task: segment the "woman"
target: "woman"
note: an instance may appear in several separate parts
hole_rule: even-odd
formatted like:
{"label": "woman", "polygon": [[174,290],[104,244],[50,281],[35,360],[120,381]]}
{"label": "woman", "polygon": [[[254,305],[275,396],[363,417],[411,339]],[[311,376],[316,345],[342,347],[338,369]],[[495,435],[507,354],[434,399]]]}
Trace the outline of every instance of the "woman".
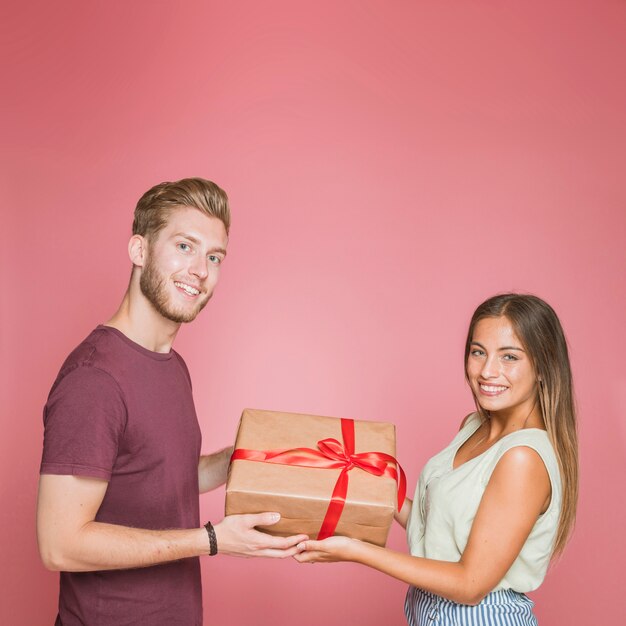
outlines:
{"label": "woman", "polygon": [[304,551],[295,557],[301,562],[352,561],[361,563],[411,584],[404,607],[409,625],[443,624],[536,625],[531,602],[524,594],[541,585],[551,559],[562,552],[574,523],[577,498],[578,472],[576,423],[568,351],[561,325],[551,306],[531,295],[505,294],[492,297],[477,308],[470,323],[465,350],[465,373],[478,410],[466,418],[451,444],[426,464],[416,489],[415,502],[407,501],[395,519],[407,529],[411,556],[338,535],[322,541],[307,541],[300,545]]}

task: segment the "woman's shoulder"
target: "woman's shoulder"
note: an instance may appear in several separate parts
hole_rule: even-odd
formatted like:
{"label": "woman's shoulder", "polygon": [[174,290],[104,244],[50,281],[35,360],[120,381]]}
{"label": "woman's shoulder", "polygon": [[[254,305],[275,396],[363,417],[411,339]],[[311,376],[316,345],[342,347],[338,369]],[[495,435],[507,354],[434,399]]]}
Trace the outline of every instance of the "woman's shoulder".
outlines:
{"label": "woman's shoulder", "polygon": [[482,420],[478,412],[475,411],[465,416],[462,421],[459,428],[459,432],[461,432],[465,429],[475,428],[479,426]]}
{"label": "woman's shoulder", "polygon": [[530,447],[536,449],[540,454],[545,453],[553,457],[554,451],[550,439],[546,430],[542,428],[523,428],[509,434],[501,439],[495,447],[501,452],[503,452],[513,447],[524,446]]}
{"label": "woman's shoulder", "polygon": [[556,465],[556,455],[547,432],[543,429],[539,428],[524,428],[507,435],[491,447],[489,456],[492,458],[492,462],[496,463],[501,457],[509,451],[516,448],[530,448],[536,452],[547,466],[549,470]]}
{"label": "woman's shoulder", "polygon": [[453,438],[442,448],[427,460],[422,469],[420,476],[420,480],[428,479],[434,475],[438,475],[447,470],[450,465],[451,461],[456,449],[462,443],[463,439],[469,436],[467,433],[468,424],[471,420],[472,414],[463,419],[460,430],[456,432]]}
{"label": "woman's shoulder", "polygon": [[488,471],[485,477],[487,479],[491,472],[506,453],[512,450],[520,448],[527,448],[526,454],[519,449],[516,455],[518,459],[524,456],[534,456],[530,450],[533,450],[540,458],[547,471],[553,486],[560,485],[560,475],[557,457],[547,432],[543,429],[539,428],[526,428],[511,433],[499,441],[492,447],[490,457],[488,464],[490,471]]}
{"label": "woman's shoulder", "polygon": [[426,475],[447,471],[451,465],[451,460],[459,447],[464,443],[479,426],[482,421],[477,413],[471,413],[463,419],[460,429],[446,446],[428,460],[421,474]]}

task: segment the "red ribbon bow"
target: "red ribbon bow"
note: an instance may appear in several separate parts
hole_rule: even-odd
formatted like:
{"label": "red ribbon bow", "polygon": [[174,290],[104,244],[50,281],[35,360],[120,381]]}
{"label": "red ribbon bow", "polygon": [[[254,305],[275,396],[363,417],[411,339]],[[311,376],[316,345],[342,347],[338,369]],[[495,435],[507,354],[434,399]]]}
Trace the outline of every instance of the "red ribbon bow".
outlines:
{"label": "red ribbon bow", "polygon": [[341,418],[341,427],[344,444],[333,438],[318,441],[318,449],[308,448],[297,448],[285,450],[272,450],[264,451],[241,449],[236,449],[230,460],[247,460],[296,466],[342,470],[336,482],[327,511],[318,534],[319,540],[332,536],[340,519],[345,503],[349,479],[348,472],[355,467],[374,475],[391,477],[396,481],[398,488],[398,512],[402,507],[406,494],[406,477],[400,465],[393,456],[380,452],[355,453],[355,443],[354,420]]}

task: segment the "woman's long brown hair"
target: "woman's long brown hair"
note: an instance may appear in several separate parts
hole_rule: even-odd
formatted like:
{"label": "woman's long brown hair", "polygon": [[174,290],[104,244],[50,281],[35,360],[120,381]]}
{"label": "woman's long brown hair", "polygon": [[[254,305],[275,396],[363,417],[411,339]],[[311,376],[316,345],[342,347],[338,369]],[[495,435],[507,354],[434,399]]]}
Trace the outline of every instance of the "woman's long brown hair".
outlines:
{"label": "woman's long brown hair", "polygon": [[[552,307],[538,297],[531,295],[509,293],[495,296],[482,303],[475,311],[469,326],[465,350],[465,364],[466,368],[475,326],[481,319],[505,316],[511,323],[515,332],[528,354],[538,380],[538,397],[547,433],[557,456],[562,482],[562,506],[552,555],[557,555],[562,552],[573,529],[575,521],[578,493],[578,441],[571,371],[566,340],[560,322]],[[487,417],[476,402],[481,417]]]}

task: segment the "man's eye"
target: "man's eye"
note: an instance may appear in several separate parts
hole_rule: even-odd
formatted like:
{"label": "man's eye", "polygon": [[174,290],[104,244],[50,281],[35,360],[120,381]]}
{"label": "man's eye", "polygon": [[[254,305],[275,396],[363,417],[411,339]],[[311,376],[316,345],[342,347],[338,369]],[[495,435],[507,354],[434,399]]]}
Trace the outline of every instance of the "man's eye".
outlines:
{"label": "man's eye", "polygon": [[177,245],[178,249],[182,251],[183,252],[187,252],[191,250],[191,247],[186,243],[180,243],[178,244]]}
{"label": "man's eye", "polygon": [[209,255],[208,257],[210,262],[214,264],[219,265],[221,262],[221,258],[215,255]]}

